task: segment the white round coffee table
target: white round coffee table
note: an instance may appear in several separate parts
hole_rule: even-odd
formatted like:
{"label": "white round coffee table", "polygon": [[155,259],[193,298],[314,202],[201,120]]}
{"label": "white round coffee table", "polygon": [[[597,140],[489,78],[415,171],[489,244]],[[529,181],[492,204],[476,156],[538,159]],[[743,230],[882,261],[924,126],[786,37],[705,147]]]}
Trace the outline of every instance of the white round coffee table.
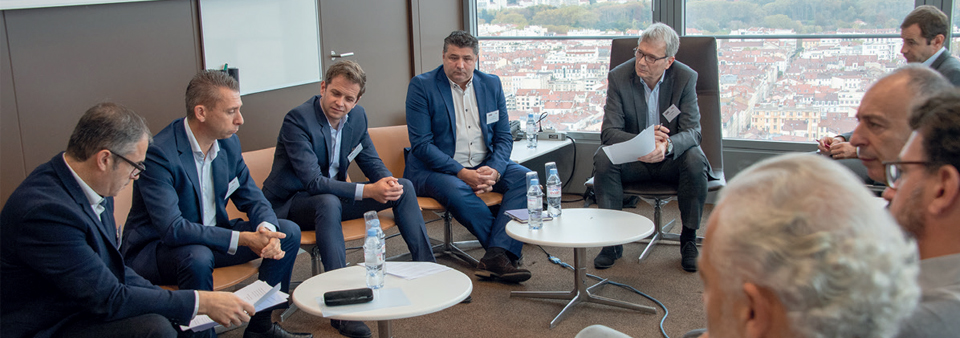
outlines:
{"label": "white round coffee table", "polygon": [[590,294],[590,289],[605,284],[605,280],[589,287],[586,286],[585,248],[615,245],[636,241],[647,237],[654,232],[654,225],[651,220],[641,215],[617,210],[582,208],[578,209],[563,209],[562,215],[550,221],[545,221],[542,228],[538,230],[531,230],[527,224],[511,221],[506,226],[506,232],[513,238],[526,243],[560,247],[574,247],[574,279],[575,286],[572,291],[512,291],[510,297],[523,297],[561,299],[571,300],[550,323],[551,328],[568,315],[571,308],[582,302],[590,302],[655,313],[654,308]]}
{"label": "white round coffee table", "polygon": [[[384,289],[400,288],[409,301],[409,305],[381,308],[381,303],[389,300],[378,298],[375,292],[374,300],[368,303],[352,305],[352,312],[327,316],[323,314],[318,300],[325,292],[366,287],[365,280],[365,268],[361,266],[352,266],[322,273],[306,280],[295,289],[292,296],[294,304],[300,309],[310,314],[333,319],[361,321],[377,320],[379,337],[384,338],[392,337],[391,320],[413,317],[436,312],[457,304],[469,296],[472,291],[472,280],[464,274],[454,269],[410,280],[403,279],[389,274],[385,275]],[[437,264],[426,262],[387,262],[388,266],[395,264]]]}

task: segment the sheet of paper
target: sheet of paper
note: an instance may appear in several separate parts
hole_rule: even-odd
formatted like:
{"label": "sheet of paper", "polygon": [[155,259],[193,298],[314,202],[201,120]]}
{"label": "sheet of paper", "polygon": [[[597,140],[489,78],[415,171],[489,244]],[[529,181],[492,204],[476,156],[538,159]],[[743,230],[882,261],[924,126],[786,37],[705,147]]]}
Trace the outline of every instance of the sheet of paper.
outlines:
{"label": "sheet of paper", "polygon": [[[442,272],[451,269],[449,267],[437,264],[428,264],[424,262],[385,262],[385,273],[408,280],[416,279],[422,277]],[[357,266],[365,266],[363,262],[359,262]]]}
{"label": "sheet of paper", "polygon": [[648,154],[656,148],[654,128],[656,124],[645,129],[632,139],[619,143],[603,147],[605,153],[613,164],[620,164],[638,161],[638,158]]}
{"label": "sheet of paper", "polygon": [[326,306],[322,296],[316,297],[316,301],[318,302],[324,317],[329,317],[344,314],[372,310],[376,309],[406,306],[412,304],[401,288],[382,288],[384,289],[374,290],[374,296],[373,300],[367,303],[355,304],[339,306]]}
{"label": "sheet of paper", "polygon": [[408,280],[410,280],[439,273],[444,271],[451,270],[451,268],[443,265],[435,264],[424,264],[420,262],[387,262],[385,272],[391,275]]}
{"label": "sheet of paper", "polygon": [[[280,285],[278,282],[277,286],[271,287],[265,282],[258,280],[234,292],[235,295],[247,302],[254,305],[256,311],[260,311],[278,304],[285,302],[288,298],[288,294],[279,291]],[[202,331],[219,325],[206,315],[198,315],[192,320],[188,326],[181,326],[181,330],[185,331],[189,329],[196,332]]]}

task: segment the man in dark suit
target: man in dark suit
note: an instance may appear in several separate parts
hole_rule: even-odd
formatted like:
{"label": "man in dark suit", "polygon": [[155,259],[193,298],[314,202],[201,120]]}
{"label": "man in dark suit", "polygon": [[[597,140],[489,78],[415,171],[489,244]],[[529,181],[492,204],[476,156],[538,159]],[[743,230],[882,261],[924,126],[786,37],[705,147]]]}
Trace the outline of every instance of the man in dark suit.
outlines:
{"label": "man in dark suit", "polygon": [[[278,219],[259,188],[255,185],[243,160],[239,139],[235,134],[243,122],[240,108],[242,104],[236,81],[221,71],[210,70],[200,72],[191,80],[186,92],[187,117],[175,120],[156,135],[146,155],[146,170],[134,186],[133,201],[124,232],[122,252],[132,268],[155,284],[175,284],[182,289],[212,290],[212,272],[215,267],[235,265],[263,257],[258,277],[271,285],[281,284],[281,291],[288,292],[291,273],[299,246],[300,229],[293,222]],[[243,337],[294,337],[270,320],[271,311],[267,310],[254,315]],[[227,199],[232,200],[238,210],[245,212],[250,221],[229,220],[225,208]]]}
{"label": "man in dark suit", "polygon": [[[631,163],[613,164],[602,149],[594,153],[595,183],[598,206],[605,209],[622,209],[623,183],[642,181],[662,181],[677,182],[679,207],[683,226],[681,241],[682,266],[685,271],[695,272],[698,252],[695,241],[707,192],[707,170],[709,165],[701,148],[700,116],[696,93],[697,72],[673,58],[679,47],[679,38],[673,28],[658,22],[647,28],[639,39],[635,57],[611,70],[608,77],[608,89],[601,135],[602,145],[609,145],[629,140],[650,126],[654,126],[656,145],[655,150]],[[594,261],[596,268],[609,268],[622,254],[622,245],[603,248]]]}
{"label": "man in dark suit", "polygon": [[[393,208],[399,229],[415,261],[435,261],[423,219],[413,187],[409,180],[394,178],[379,157],[367,131],[368,123],[364,108],[357,104],[365,89],[365,73],[355,61],[343,61],[330,66],[321,85],[321,95],[316,95],[286,114],[279,135],[272,169],[264,184],[264,193],[279,217],[287,217],[300,225],[303,230],[316,230],[317,243],[326,272],[346,266],[344,239],[340,220],[359,218],[367,211]],[[369,337],[372,333],[362,322],[331,320],[332,325],[347,337]],[[354,160],[370,182],[361,183],[345,182],[350,162]]]}
{"label": "man in dark suit", "polygon": [[[510,132],[504,94],[498,77],[475,70],[480,48],[476,38],[464,31],[455,31],[444,40],[443,65],[413,78],[409,84],[406,102],[406,116],[412,149],[407,159],[404,176],[412,181],[418,194],[436,199],[479,240],[486,251],[478,266],[478,276],[516,283],[528,280],[531,276],[530,271],[516,267],[521,256],[522,243],[509,237],[504,230],[509,218],[502,211],[525,208],[525,175],[530,170],[509,160],[513,143]],[[498,212],[493,213],[477,195],[489,191],[503,193],[503,199]]]}
{"label": "man in dark suit", "polygon": [[942,74],[955,86],[960,86],[960,60],[952,56],[944,46],[945,41],[948,35],[948,30],[951,26],[947,15],[934,6],[924,5],[916,8],[906,16],[901,25],[901,35],[903,42],[901,52],[908,62],[916,62],[921,63],[936,70]]}
{"label": "man in dark suit", "polygon": [[144,170],[142,163],[150,140],[150,133],[143,119],[127,108],[113,103],[101,103],[91,108],[82,116],[70,138],[67,149],[33,171],[10,196],[0,215],[0,236],[2,240],[2,258],[0,264],[3,286],[0,296],[0,332],[6,337],[175,337],[177,333],[170,320],[186,325],[196,314],[206,314],[223,325],[238,325],[250,319],[246,313],[253,313],[254,307],[228,292],[184,291],[163,290],[142,278],[126,266],[117,248],[119,238],[113,214],[113,197]]}

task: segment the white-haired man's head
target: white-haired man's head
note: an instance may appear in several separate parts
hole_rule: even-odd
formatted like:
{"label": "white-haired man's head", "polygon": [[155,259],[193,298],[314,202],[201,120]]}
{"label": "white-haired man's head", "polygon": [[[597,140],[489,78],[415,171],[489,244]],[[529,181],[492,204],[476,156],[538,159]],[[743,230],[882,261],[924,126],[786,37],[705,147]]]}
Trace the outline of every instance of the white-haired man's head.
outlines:
{"label": "white-haired man's head", "polygon": [[762,161],[741,172],[722,190],[720,200],[710,217],[699,270],[705,286],[704,302],[708,318],[708,331],[711,337],[890,337],[896,334],[900,322],[912,312],[918,301],[919,289],[917,285],[918,259],[915,245],[905,236],[889,214],[881,209],[876,200],[856,178],[839,164],[821,157],[807,154],[789,154]]}

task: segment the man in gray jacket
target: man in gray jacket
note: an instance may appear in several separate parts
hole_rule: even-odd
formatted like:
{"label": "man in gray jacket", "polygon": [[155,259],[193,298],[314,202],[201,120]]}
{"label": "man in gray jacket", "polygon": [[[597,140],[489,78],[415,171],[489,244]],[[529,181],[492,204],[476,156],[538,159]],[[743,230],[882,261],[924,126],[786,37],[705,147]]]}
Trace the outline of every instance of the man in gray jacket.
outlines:
{"label": "man in gray jacket", "polygon": [[[690,272],[696,271],[697,248],[695,243],[696,231],[699,227],[706,196],[709,164],[700,146],[701,137],[700,116],[696,93],[697,73],[687,66],[674,60],[679,46],[679,37],[673,29],[661,22],[647,28],[640,37],[634,57],[610,71],[608,78],[609,86],[601,132],[601,141],[604,146],[629,140],[647,128],[653,126],[657,147],[650,153],[638,158],[636,162],[613,164],[603,151],[598,150],[594,156],[595,174],[594,184],[599,207],[606,209],[622,209],[623,183],[643,181],[667,182],[678,185],[678,199],[683,227],[681,238],[682,268]],[[604,248],[594,261],[595,268],[609,268],[622,254],[622,244]]]}

